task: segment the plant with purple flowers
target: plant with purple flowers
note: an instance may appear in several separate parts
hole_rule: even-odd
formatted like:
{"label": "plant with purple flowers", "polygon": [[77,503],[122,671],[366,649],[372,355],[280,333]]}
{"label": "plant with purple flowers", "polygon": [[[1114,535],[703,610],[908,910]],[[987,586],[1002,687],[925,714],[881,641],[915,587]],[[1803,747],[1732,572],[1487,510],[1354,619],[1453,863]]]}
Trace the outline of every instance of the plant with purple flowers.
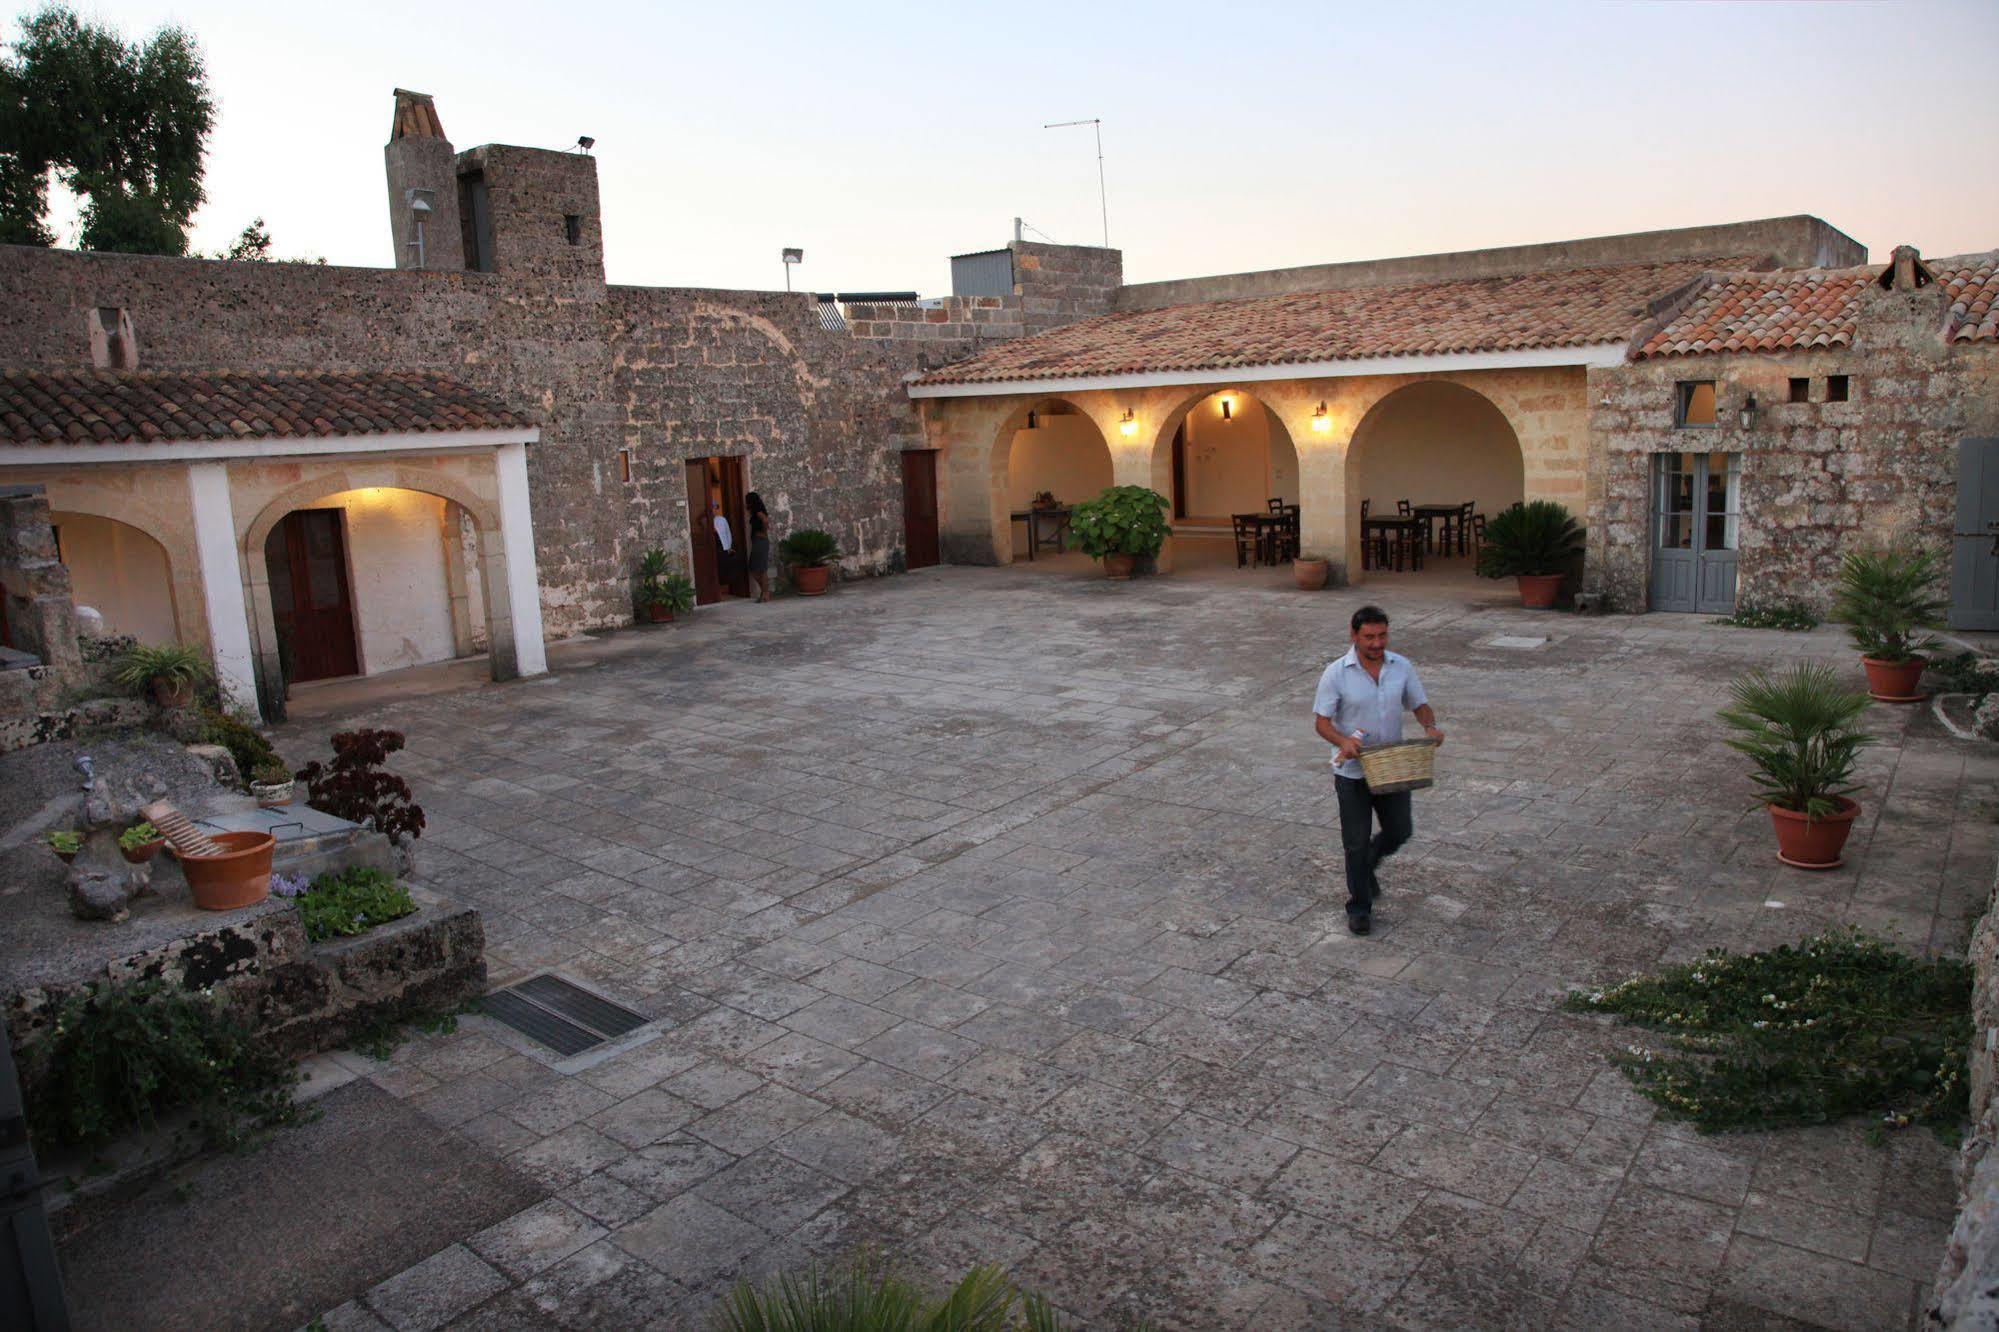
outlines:
{"label": "plant with purple flowers", "polygon": [[309,883],[303,874],[290,873],[273,875],[270,882],[270,890],[273,895],[287,899],[295,899],[308,891]]}

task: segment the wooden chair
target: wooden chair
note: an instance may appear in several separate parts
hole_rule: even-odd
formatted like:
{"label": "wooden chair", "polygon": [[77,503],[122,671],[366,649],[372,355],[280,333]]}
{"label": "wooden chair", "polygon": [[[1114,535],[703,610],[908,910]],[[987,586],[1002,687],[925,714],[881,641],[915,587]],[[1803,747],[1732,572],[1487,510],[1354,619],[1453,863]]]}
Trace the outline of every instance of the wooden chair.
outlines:
{"label": "wooden chair", "polygon": [[1475,508],[1475,501],[1466,501],[1461,505],[1454,523],[1450,526],[1455,529],[1456,553],[1462,556],[1470,553],[1470,533],[1471,521]]}
{"label": "wooden chair", "polygon": [[1255,520],[1255,515],[1237,514],[1232,516],[1236,556],[1239,569],[1247,563],[1261,563],[1261,527]]}
{"label": "wooden chair", "polygon": [[1284,521],[1282,532],[1287,559],[1296,559],[1301,553],[1301,506],[1297,504],[1286,504],[1281,511]]}
{"label": "wooden chair", "polygon": [[1372,502],[1364,497],[1360,502],[1361,534],[1361,566],[1363,570],[1382,567],[1386,560],[1387,546],[1385,535],[1378,530],[1369,528],[1368,524]]}
{"label": "wooden chair", "polygon": [[1397,499],[1397,511],[1399,516],[1408,517],[1413,515],[1412,502],[1407,499]]}
{"label": "wooden chair", "polygon": [[1475,551],[1482,547],[1485,538],[1486,516],[1481,513],[1474,513],[1469,520],[1471,543],[1471,549]]}

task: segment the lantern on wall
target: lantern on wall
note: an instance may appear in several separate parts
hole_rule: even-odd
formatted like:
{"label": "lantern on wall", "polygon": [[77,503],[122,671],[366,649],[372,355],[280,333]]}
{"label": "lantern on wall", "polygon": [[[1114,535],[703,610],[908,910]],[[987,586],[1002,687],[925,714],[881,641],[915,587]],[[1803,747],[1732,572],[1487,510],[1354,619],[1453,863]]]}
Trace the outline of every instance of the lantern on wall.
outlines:
{"label": "lantern on wall", "polygon": [[1741,430],[1749,430],[1753,426],[1757,409],[1757,404],[1755,394],[1751,393],[1746,395],[1738,414],[1738,419]]}
{"label": "lantern on wall", "polygon": [[1326,402],[1321,399],[1312,417],[1311,427],[1314,432],[1321,433],[1329,433],[1331,429],[1331,420]]}
{"label": "lantern on wall", "polygon": [[1127,408],[1119,420],[1119,429],[1121,434],[1128,437],[1133,436],[1137,433],[1138,426],[1135,415],[1135,410]]}

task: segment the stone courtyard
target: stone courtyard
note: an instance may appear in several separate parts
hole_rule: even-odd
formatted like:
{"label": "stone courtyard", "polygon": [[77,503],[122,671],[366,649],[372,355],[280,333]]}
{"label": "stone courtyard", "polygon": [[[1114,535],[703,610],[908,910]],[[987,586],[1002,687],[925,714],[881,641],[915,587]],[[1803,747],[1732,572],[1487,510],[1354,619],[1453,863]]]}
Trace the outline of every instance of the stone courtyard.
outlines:
{"label": "stone courtyard", "polygon": [[1992,879],[1994,759],[1948,736],[1922,709],[1875,707],[1864,806],[1843,871],[1816,876],[1785,869],[1713,712],[1737,672],[1810,654],[1860,675],[1842,634],[1734,630],[1679,616],[1592,619],[1518,611],[1492,584],[1373,584],[1449,733],[1437,788],[1416,796],[1417,839],[1387,869],[1372,937],[1347,934],[1326,749],[1310,730],[1311,689],[1362,596],[1217,575],[1115,584],[1079,573],[948,567],[550,649],[552,676],[531,682],[353,699],[301,690],[280,744],[300,760],[345,725],[395,725],[410,736],[400,763],[429,815],[419,876],[483,912],[494,985],[553,969],[655,1018],[643,1040],[565,1062],[484,1016],[402,1045],[387,1062],[339,1058],[454,1144],[505,1159],[541,1197],[326,1313],[329,1329],[702,1326],[731,1281],[874,1247],[937,1279],[995,1261],[1089,1327],[1152,1319],[1169,1328],[1912,1326],[1919,1317],[1953,1208],[1952,1150],[1919,1129],[1870,1147],[1862,1125],[1709,1138],[1657,1119],[1604,1059],[1630,1036],[1555,1009],[1561,994],[1716,946],[1756,948],[1850,921],[1919,949],[1958,949]]}

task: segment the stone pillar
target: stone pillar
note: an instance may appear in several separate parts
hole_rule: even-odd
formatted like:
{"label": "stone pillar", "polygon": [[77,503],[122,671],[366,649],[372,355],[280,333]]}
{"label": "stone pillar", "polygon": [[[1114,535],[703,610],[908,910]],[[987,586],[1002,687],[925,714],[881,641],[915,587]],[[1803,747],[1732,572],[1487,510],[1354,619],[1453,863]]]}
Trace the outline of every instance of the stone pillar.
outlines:
{"label": "stone pillar", "polygon": [[71,584],[67,570],[58,559],[45,489],[37,484],[0,488],[0,595],[4,595],[4,613],[12,642],[18,650],[35,654],[59,681],[73,679],[81,669]]}
{"label": "stone pillar", "polygon": [[240,708],[258,721],[263,719],[256,686],[251,635],[244,591],[247,582],[239,561],[227,463],[217,461],[190,463],[188,470],[189,495],[214,667],[224,703]]}
{"label": "stone pillar", "polygon": [[498,445],[495,456],[499,504],[500,569],[495,570],[491,543],[482,532],[482,563],[488,567],[484,585],[488,610],[493,679],[544,674],[547,670],[524,443]]}
{"label": "stone pillar", "polygon": [[454,655],[465,656],[476,651],[476,636],[473,622],[462,525],[463,508],[454,502],[447,500],[441,506],[439,536],[444,564],[448,603],[452,629]]}

